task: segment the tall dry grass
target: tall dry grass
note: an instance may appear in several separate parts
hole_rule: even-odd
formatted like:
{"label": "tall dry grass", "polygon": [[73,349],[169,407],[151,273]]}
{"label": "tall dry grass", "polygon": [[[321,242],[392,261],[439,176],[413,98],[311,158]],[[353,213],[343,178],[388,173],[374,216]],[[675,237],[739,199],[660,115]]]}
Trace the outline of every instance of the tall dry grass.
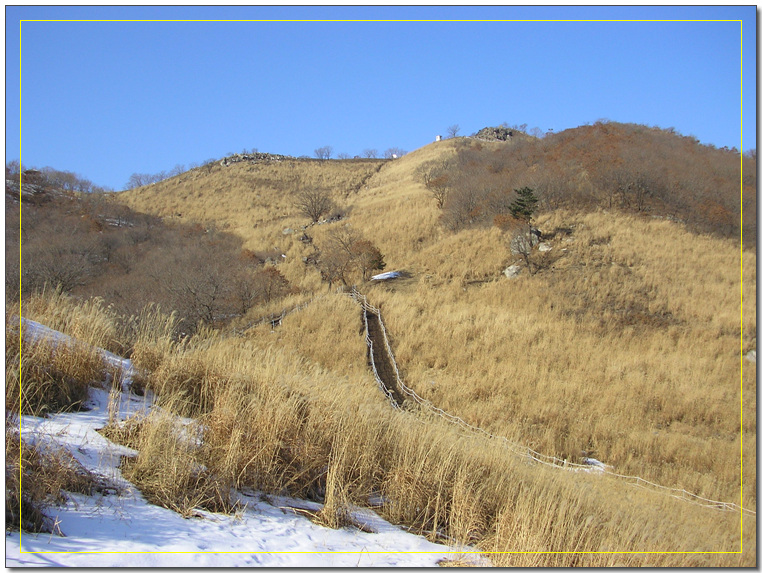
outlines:
{"label": "tall dry grass", "polygon": [[[414,278],[360,287],[382,311],[405,382],[436,405],[486,429],[537,450],[573,460],[592,454],[622,472],[756,509],[756,394],[754,370],[741,356],[756,346],[756,273],[754,253],[741,253],[740,243],[689,233],[675,222],[610,213],[555,212],[537,218],[543,232],[571,228],[571,234],[557,234],[539,272],[509,282],[500,272],[513,261],[506,236],[495,228],[476,228],[453,234],[443,230],[435,203],[414,173],[421,162],[454,152],[450,143],[437,149],[432,145],[385,165],[344,202],[348,221],[384,252],[388,270],[407,269]],[[304,299],[327,293],[273,328],[265,324],[247,330],[244,338],[209,337],[204,348],[175,344],[156,351],[154,373],[164,364],[164,395],[176,387],[219,427],[208,461],[239,485],[325,494],[329,472],[337,506],[369,486],[336,477],[359,450],[374,459],[371,484],[395,500],[416,500],[408,505],[385,507],[390,517],[422,530],[429,526],[462,540],[475,539],[484,548],[530,552],[495,558],[505,565],[682,565],[751,563],[756,559],[755,524],[744,517],[743,556],[536,553],[567,545],[578,551],[614,551],[623,546],[649,552],[650,548],[739,547],[741,517],[664,501],[620,484],[590,483],[591,498],[581,498],[579,477],[549,479],[546,474],[500,458],[486,465],[473,446],[436,421],[390,413],[366,368],[358,311],[345,299],[328,294],[315,270],[300,261],[312,248],[282,229],[303,225],[282,191],[296,184],[287,168],[238,165],[202,174],[122,195],[135,208],[202,221],[214,220],[245,238],[250,249],[286,254],[279,267]],[[243,425],[258,407],[266,403],[264,418],[250,428]],[[274,441],[261,444],[253,426],[272,433]],[[331,225],[309,227],[316,244]],[[523,498],[511,493],[501,478],[521,485]],[[257,396],[257,403],[239,401],[243,394]],[[670,514],[674,521],[659,522],[659,512]],[[337,431],[356,445],[335,441]],[[270,388],[290,388],[286,397]]]}
{"label": "tall dry grass", "polygon": [[[392,288],[379,285],[367,289],[372,302],[381,307],[408,384],[430,401],[474,423],[548,454],[575,460],[588,450],[620,471],[738,503],[741,454],[741,291],[740,252],[732,242],[691,235],[671,223],[619,217],[602,213],[580,216],[558,213],[539,222],[545,230],[574,225],[573,242],[556,242],[554,250],[567,249],[549,270],[511,282],[500,276],[502,265],[494,264],[489,282],[474,284],[454,278],[449,266],[429,269],[418,281]],[[501,249],[489,232],[473,232],[464,244],[471,250]],[[451,243],[450,261],[464,260],[468,253]]]}
{"label": "tall dry grass", "polygon": [[[740,515],[697,507],[595,475],[575,474],[528,464],[493,441],[463,434],[443,421],[392,409],[369,377],[342,374],[366,361],[359,324],[359,309],[336,293],[288,316],[276,331],[254,329],[245,339],[205,331],[182,343],[170,341],[156,344],[156,368],[168,374],[171,365],[193,364],[185,381],[197,396],[212,395],[213,399],[196,407],[194,420],[179,419],[168,412],[187,412],[188,386],[178,383],[156,388],[165,407],[142,421],[130,435],[139,457],[125,463],[124,472],[151,500],[190,516],[196,508],[235,511],[234,488],[303,496],[326,502],[319,518],[329,525],[345,524],[352,504],[363,504],[380,495],[385,501],[379,511],[389,519],[436,540],[469,544],[489,553],[496,564],[579,565],[729,565],[754,562],[753,524],[744,523],[745,556],[690,554],[654,555],[620,554],[624,551],[735,551],[741,543]],[[309,333],[310,342],[296,346],[297,335],[326,314],[320,304],[332,305],[338,316],[325,337],[317,329]],[[155,333],[143,335],[155,341],[169,335],[161,320],[154,320]],[[332,357],[324,348],[356,356]]]}
{"label": "tall dry grass", "polygon": [[5,443],[6,456],[5,481],[6,529],[19,529],[32,533],[50,533],[61,534],[54,508],[64,503],[68,500],[67,492],[91,495],[107,486],[103,479],[87,470],[66,450],[48,447],[43,444],[31,445],[19,437],[18,431],[6,422]]}
{"label": "tall dry grass", "polygon": [[309,289],[319,287],[319,281],[305,276],[302,260],[312,249],[298,240],[302,233],[284,234],[285,229],[299,230],[310,222],[296,207],[296,192],[306,185],[324,187],[332,191],[332,198],[341,213],[350,209],[350,198],[358,192],[369,178],[387,165],[386,160],[336,161],[318,161],[290,160],[275,163],[235,163],[225,167],[216,164],[209,172],[203,168],[193,170],[182,175],[153,185],[115,194],[115,199],[139,211],[188,222],[198,222],[237,234],[244,239],[244,247],[261,254],[275,253],[287,255],[278,266],[292,285]]}
{"label": "tall dry grass", "polygon": [[[386,287],[365,285],[374,304],[381,304],[408,384],[434,403],[475,423],[547,453],[575,459],[588,450],[625,473],[633,473],[710,496],[737,501],[739,490],[741,436],[748,445],[752,434],[741,434],[741,353],[756,346],[756,273],[753,253],[744,254],[744,281],[740,271],[741,251],[736,242],[692,234],[670,221],[608,213],[579,214],[560,211],[538,218],[538,225],[546,232],[573,227],[572,235],[556,239],[545,270],[510,283],[499,274],[513,260],[507,238],[496,228],[471,229],[455,234],[444,231],[439,221],[440,212],[415,171],[422,163],[454,155],[458,142],[432,144],[385,165],[367,181],[365,188],[347,197],[348,221],[383,250],[388,269],[409,269],[415,278]],[[300,263],[311,248],[280,232],[286,221],[269,209],[259,224],[237,229],[253,248],[277,245],[287,256],[280,268],[306,294],[322,291],[317,271]],[[193,180],[199,197],[188,197],[185,207],[189,217],[224,220],[233,216],[255,217],[241,190],[236,195],[236,213],[229,204],[220,214],[205,203],[220,193],[209,193],[224,172]],[[297,180],[288,168],[261,166],[252,187],[268,205],[283,198],[272,189],[287,188]],[[304,315],[292,338],[280,341],[287,348],[303,349],[309,333],[322,331],[327,315]],[[155,210],[163,203],[156,190],[146,188],[132,198],[135,207]],[[344,353],[312,349],[307,354],[325,365]],[[331,225],[310,228],[317,244]],[[342,164],[330,161],[319,169],[338,171]],[[740,322],[741,294],[746,302]],[[187,188],[176,181],[177,193]],[[751,389],[743,401],[751,403]],[[745,490],[755,491],[752,480]]]}
{"label": "tall dry grass", "polygon": [[138,450],[138,455],[133,458],[123,458],[121,469],[122,475],[136,485],[149,502],[178,512],[184,517],[191,517],[196,509],[220,512],[233,512],[239,507],[231,493],[231,484],[213,474],[200,463],[201,459],[197,452],[202,429],[197,422],[190,421],[184,422],[167,409],[155,409],[137,425],[130,440],[130,446]]}
{"label": "tall dry grass", "polygon": [[[44,441],[28,441],[19,435],[19,415],[45,416],[62,411],[78,411],[86,408],[90,385],[102,385],[114,373],[94,347],[80,341],[28,336],[26,323],[18,321],[18,317],[7,309],[5,334],[6,346],[5,383],[5,445],[6,453],[5,476],[6,524],[8,528],[18,528],[30,532],[47,532],[60,534],[54,508],[68,500],[67,492],[90,494],[109,486],[104,480],[82,467],[71,454]],[[80,310],[95,325],[103,325],[109,321],[104,308],[97,303]],[[54,301],[45,307],[49,311],[55,309],[51,315],[61,317],[68,303],[63,297],[55,296]]]}
{"label": "tall dry grass", "polygon": [[87,344],[122,354],[126,350],[121,341],[125,338],[119,328],[119,318],[113,309],[104,299],[97,297],[79,300],[57,289],[48,288],[23,299],[18,308],[6,305],[6,316],[18,313],[25,318],[34,320]]}
{"label": "tall dry grass", "polygon": [[107,378],[109,367],[95,349],[78,341],[58,341],[46,338],[30,339],[26,333],[27,327],[22,323],[19,327],[15,321],[6,316],[6,384],[5,393],[6,419],[16,414],[42,416],[61,411],[77,411],[83,408],[88,396],[88,388],[93,384],[103,383]]}
{"label": "tall dry grass", "polygon": [[[529,557],[518,552],[568,552],[572,553],[531,553],[536,564],[613,564],[623,556],[598,556],[584,552],[732,550],[740,544],[740,516],[697,507],[595,475],[575,474],[527,464],[491,440],[463,435],[440,419],[424,420],[410,413],[390,409],[376,388],[362,388],[297,353],[291,355],[251,345],[244,350],[220,338],[203,350],[208,373],[217,368],[224,382],[210,411],[198,418],[203,429],[203,441],[195,442],[193,464],[208,469],[224,486],[309,497],[326,503],[318,519],[329,525],[347,524],[351,503],[364,504],[379,493],[386,502],[380,510],[385,517],[435,539],[469,543],[487,551],[499,552],[491,556],[498,564],[528,563]],[[692,565],[735,562],[727,558],[685,555],[661,557],[626,556],[627,564],[669,564]],[[174,465],[181,457],[173,447],[166,453],[145,447],[145,462],[167,455]],[[157,424],[157,432],[176,436],[196,434]],[[335,335],[334,342],[358,336],[348,328]],[[172,470],[151,471],[152,478],[175,475]],[[151,441],[159,444],[163,438],[156,434]],[[148,465],[163,468],[160,460]]]}

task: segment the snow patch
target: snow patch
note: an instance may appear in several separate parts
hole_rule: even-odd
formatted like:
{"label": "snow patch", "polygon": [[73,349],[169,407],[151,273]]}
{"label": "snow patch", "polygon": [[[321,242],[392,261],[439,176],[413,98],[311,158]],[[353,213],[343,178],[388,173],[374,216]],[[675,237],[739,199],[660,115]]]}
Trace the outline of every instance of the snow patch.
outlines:
{"label": "snow patch", "polygon": [[401,277],[402,275],[401,271],[392,271],[383,273],[372,276],[370,280],[382,281]]}

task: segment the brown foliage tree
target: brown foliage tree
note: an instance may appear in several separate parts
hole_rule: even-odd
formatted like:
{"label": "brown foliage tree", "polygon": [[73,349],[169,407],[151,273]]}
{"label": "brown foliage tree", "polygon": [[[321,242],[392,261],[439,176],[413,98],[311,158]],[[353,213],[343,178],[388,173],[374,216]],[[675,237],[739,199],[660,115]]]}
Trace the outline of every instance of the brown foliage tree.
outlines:
{"label": "brown foliage tree", "polygon": [[372,242],[364,238],[361,233],[348,226],[332,230],[329,234],[325,245],[320,254],[319,266],[323,280],[332,288],[333,283],[340,281],[344,286],[348,285],[354,273],[359,274],[363,281],[367,280],[369,271],[383,269],[385,265],[381,252]]}
{"label": "brown foliage tree", "polygon": [[368,272],[376,270],[381,270],[386,266],[381,252],[374,244],[367,240],[359,240],[350,247],[352,259],[361,272],[363,281],[368,280]]}

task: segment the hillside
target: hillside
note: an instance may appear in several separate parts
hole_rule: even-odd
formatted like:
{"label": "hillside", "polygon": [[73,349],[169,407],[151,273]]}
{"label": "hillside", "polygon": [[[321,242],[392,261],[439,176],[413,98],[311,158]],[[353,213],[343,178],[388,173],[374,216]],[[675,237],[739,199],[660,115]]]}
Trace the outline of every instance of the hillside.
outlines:
{"label": "hillside", "polygon": [[[740,352],[755,347],[755,330],[746,319],[743,342],[734,334],[740,331],[741,256],[739,244],[731,239],[693,234],[687,224],[667,221],[658,196],[647,210],[588,212],[570,209],[570,204],[541,210],[536,225],[548,235],[555,234],[544,271],[512,283],[500,274],[516,258],[507,247],[505,235],[495,226],[477,225],[454,234],[440,224],[441,213],[419,177],[420,166],[462,154],[488,156],[485,162],[533,151],[510,145],[457,139],[433,143],[392,162],[374,165],[379,170],[353,191],[342,177],[362,177],[370,171],[366,166],[333,161],[320,165],[324,180],[334,179],[347,219],[308,230],[318,245],[329,227],[349,223],[380,248],[389,269],[407,270],[413,277],[389,286],[366,285],[362,287],[385,311],[407,376],[425,396],[437,388],[443,407],[469,412],[468,418],[511,435],[520,435],[556,455],[574,456],[578,450],[594,447],[608,460],[651,475],[651,462],[670,458],[668,451],[683,449],[697,435],[716,436],[700,446],[731,454],[733,441],[710,443],[722,436],[737,435],[740,421],[727,414],[722,429],[713,422],[701,430],[685,420],[715,420],[719,411],[739,413],[732,390],[740,378]],[[181,202],[185,218],[214,222],[239,234],[251,248],[268,246],[287,256],[279,267],[297,285],[316,288],[316,276],[300,262],[313,249],[282,230],[305,225],[288,201],[287,191],[271,181],[288,181],[307,166],[274,164],[265,166],[218,167],[209,177],[210,192],[199,192],[200,174],[191,187],[175,181],[118,196],[134,208],[157,214],[168,213]],[[611,404],[596,398],[597,389],[611,385],[612,364],[621,364],[616,393],[629,422],[643,426],[643,446],[633,448],[630,436],[614,447],[615,428],[603,431],[602,420],[612,417]],[[549,404],[547,413],[537,414],[530,403],[516,404],[539,391],[560,406],[573,396],[573,404],[586,404],[586,417],[598,410],[594,420],[582,422],[576,414]],[[689,413],[698,398],[692,395],[683,408],[675,402],[675,390],[700,377],[706,380],[705,414]],[[272,210],[245,201],[240,182],[255,186],[249,172],[267,173],[269,183],[253,192],[268,197]],[[557,161],[575,141],[575,133],[561,133],[546,153]],[[587,154],[595,155],[590,128],[579,128]],[[603,125],[599,145],[605,145],[607,132],[627,132],[627,126]],[[675,445],[646,437],[660,430],[675,435]],[[647,387],[653,404],[626,405],[623,395],[639,401]],[[592,352],[601,337],[613,342],[606,353]],[[704,490],[699,472],[683,485]],[[754,269],[753,253],[743,257],[746,271]],[[732,467],[719,454],[715,471]],[[706,157],[728,156],[728,152],[706,150]],[[680,136],[657,132],[658,138],[671,137],[675,148]],[[580,380],[557,389],[558,379]],[[746,297],[745,312],[754,308],[754,297]],[[451,338],[436,335],[445,323]],[[529,364],[527,357],[538,357],[543,365]],[[230,194],[219,190],[227,180]],[[214,211],[211,201],[225,207]],[[664,478],[662,469],[651,477]],[[548,420],[558,427],[549,431]]]}
{"label": "hillside", "polygon": [[[123,209],[132,233],[145,228],[145,242],[124,239],[117,250],[130,264],[102,270],[101,280],[71,287],[74,295],[100,294],[118,310],[139,308],[138,296],[163,297],[163,309],[193,314],[191,277],[223,277],[208,284],[218,298],[198,302],[217,306],[204,322],[219,329],[215,339],[200,327],[198,347],[187,349],[189,366],[169,356],[154,371],[154,384],[186,384],[209,354],[222,371],[207,368],[213,387],[245,375],[250,354],[289,363],[284,376],[293,392],[334,408],[356,408],[362,424],[387,424],[402,436],[410,413],[423,423],[421,437],[478,466],[435,418],[407,402],[398,417],[388,411],[369,370],[360,308],[335,288],[354,285],[380,310],[403,383],[434,406],[494,435],[573,464],[598,459],[614,474],[637,476],[657,484],[756,510],[756,393],[754,364],[744,357],[756,347],[756,159],[709,148],[665,130],[603,123],[549,136],[502,142],[458,138],[433,143],[395,160],[295,160],[217,163],[147,186],[107,196],[108,209]],[[722,544],[740,542],[741,518],[712,526],[701,508],[676,514],[663,531],[668,546],[687,551],[712,538]],[[598,511],[618,498],[633,501],[622,514],[636,531],[654,508],[614,479],[589,486],[602,495],[568,511]],[[507,214],[516,188],[535,188],[540,202],[532,224],[541,241],[524,254],[511,247],[523,232]],[[393,470],[397,442],[384,444],[361,463],[379,459],[372,472],[399,496],[414,496],[407,470]],[[480,506],[479,523],[446,526],[499,548],[492,524],[507,518],[507,510]],[[333,204],[315,224],[297,206],[300,189],[325,188]],[[606,551],[622,522],[607,514],[607,527],[581,533],[585,547]],[[386,517],[426,529],[456,511],[449,505],[425,517],[391,509]],[[572,478],[538,480],[509,465],[534,493],[546,487],[574,490]],[[755,562],[754,527],[743,520],[744,564]],[[484,483],[496,488],[501,465],[487,447]],[[456,490],[459,463],[451,461],[440,477]],[[404,272],[391,282],[366,280],[382,270]],[[630,546],[645,549],[653,542],[628,531]],[[441,206],[435,201],[435,179],[448,191]],[[485,504],[491,492],[473,484],[478,503]],[[554,538],[549,529],[523,548]],[[27,310],[46,315],[39,303]],[[240,271],[240,282],[223,279]],[[275,375],[257,372],[264,381]]]}
{"label": "hillside", "polygon": [[[508,247],[506,233],[487,223],[452,232],[440,224],[441,213],[420,178],[420,166],[465,154],[470,159],[487,156],[485,162],[527,151],[516,145],[456,139],[433,143],[392,162],[346,163],[340,161],[217,166],[205,178],[201,173],[117,196],[135,209],[158,215],[182,211],[183,219],[212,223],[241,237],[248,248],[268,250],[285,255],[277,266],[290,281],[304,290],[320,291],[319,274],[301,261],[326,242],[329,230],[347,223],[380,248],[388,270],[405,270],[411,277],[394,283],[360,286],[386,314],[404,370],[415,388],[427,397],[436,389],[443,406],[508,435],[519,435],[553,455],[568,457],[591,447],[615,463],[660,479],[664,470],[647,469],[700,434],[711,441],[700,446],[733,452],[719,437],[737,435],[740,421],[727,414],[721,428],[713,411],[739,412],[732,391],[740,377],[740,353],[755,347],[756,330],[746,319],[743,342],[734,334],[740,331],[741,247],[731,239],[693,234],[687,224],[667,221],[655,205],[646,210],[600,212],[575,210],[565,206],[541,209],[536,224],[549,237],[550,252],[536,255],[544,270],[513,282],[504,278],[501,271],[518,260]],[[328,182],[341,205],[343,220],[308,228],[311,244],[300,240],[301,232],[283,233],[306,225],[289,198],[289,181]],[[643,427],[644,446],[633,449],[629,436],[615,447],[617,428],[603,429],[602,420],[612,417],[610,405],[596,398],[597,389],[612,385],[611,364],[621,364],[615,392],[629,421]],[[572,396],[574,404],[586,404],[586,417],[597,411],[592,421],[582,422],[576,414],[551,405],[539,418],[531,403],[519,404],[538,391],[560,406]],[[706,379],[705,399],[692,395],[683,408],[676,402],[674,390],[698,378]],[[728,496],[730,489],[705,490],[699,472],[684,484],[707,494]],[[675,435],[675,445],[645,437],[653,430]],[[553,148],[561,157],[574,134],[562,133]],[[622,395],[639,401],[647,387],[653,404],[627,404]],[[592,352],[601,337],[611,341],[609,353]],[[688,412],[698,401],[707,409],[704,414]],[[709,425],[702,429],[683,423],[691,418]],[[752,252],[743,261],[747,271],[754,267]],[[718,456],[716,469],[733,467]],[[754,310],[754,300],[746,297],[745,311]],[[450,338],[436,335],[446,323]],[[591,128],[580,128],[588,144]],[[618,126],[603,125],[604,130],[619,130]],[[542,359],[540,373],[533,357]],[[569,379],[560,389],[559,379]]]}

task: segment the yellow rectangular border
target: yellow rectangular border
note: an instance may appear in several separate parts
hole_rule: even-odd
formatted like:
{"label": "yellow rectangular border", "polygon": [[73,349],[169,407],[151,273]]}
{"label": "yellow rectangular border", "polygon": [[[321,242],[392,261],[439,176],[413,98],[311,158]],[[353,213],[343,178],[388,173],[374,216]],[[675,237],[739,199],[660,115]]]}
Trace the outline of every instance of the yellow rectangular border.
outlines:
{"label": "yellow rectangular border", "polygon": [[[86,19],[21,19],[19,23],[19,102],[21,98],[21,24],[49,22],[71,23],[75,22],[90,23],[166,23],[170,22],[187,23],[226,23],[241,22],[278,23],[504,23],[508,22],[521,23],[658,23],[694,22],[699,23],[741,23],[741,97],[743,98],[743,20],[727,19],[571,19],[375,19],[215,19],[204,20],[188,19],[128,19],[122,20]],[[743,512],[741,512],[741,549],[737,551],[602,551],[598,552],[582,551],[539,551],[474,552],[453,551],[458,554],[496,555],[501,554],[737,554],[743,554]],[[184,552],[115,552],[111,551],[95,552],[64,552],[22,551],[19,544],[20,554],[216,554],[251,554],[243,551],[228,552],[224,551]],[[266,554],[424,554],[437,554],[441,552],[409,552],[335,551],[331,552],[319,551],[312,552],[296,551],[259,551]],[[743,505],[743,367],[742,363],[741,390],[741,503]],[[741,313],[743,317],[743,246],[741,246]],[[21,112],[19,108],[19,161],[21,161]],[[743,141],[743,100],[742,98],[741,113],[741,141]],[[19,238],[21,231],[21,202],[19,202]],[[19,487],[21,487],[21,470],[19,466]],[[741,344],[743,344],[743,323],[741,329]],[[19,265],[21,262],[21,249],[19,245]],[[743,221],[743,200],[741,206],[741,217]],[[21,275],[19,275],[19,291],[21,291]],[[21,304],[21,294],[19,294],[19,316]]]}

